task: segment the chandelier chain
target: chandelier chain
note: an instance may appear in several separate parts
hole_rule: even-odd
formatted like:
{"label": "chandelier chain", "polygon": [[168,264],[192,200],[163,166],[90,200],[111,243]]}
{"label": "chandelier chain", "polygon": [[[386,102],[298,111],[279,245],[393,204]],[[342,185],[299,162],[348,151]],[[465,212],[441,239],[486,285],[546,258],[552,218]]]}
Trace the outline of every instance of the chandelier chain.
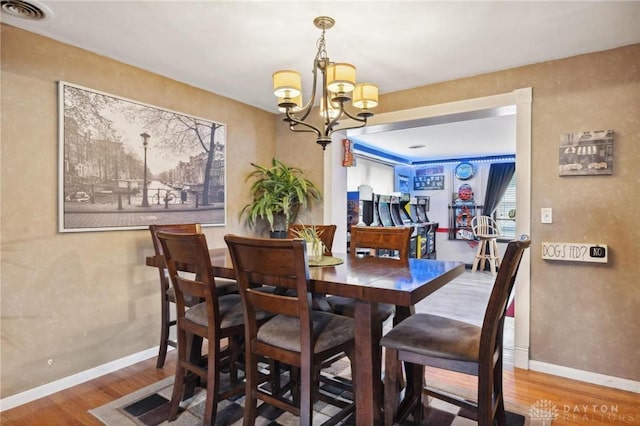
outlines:
{"label": "chandelier chain", "polygon": [[321,60],[328,59],[328,55],[326,51],[325,32],[325,28],[324,30],[323,28],[321,37],[318,39],[316,44],[318,49],[315,60]]}

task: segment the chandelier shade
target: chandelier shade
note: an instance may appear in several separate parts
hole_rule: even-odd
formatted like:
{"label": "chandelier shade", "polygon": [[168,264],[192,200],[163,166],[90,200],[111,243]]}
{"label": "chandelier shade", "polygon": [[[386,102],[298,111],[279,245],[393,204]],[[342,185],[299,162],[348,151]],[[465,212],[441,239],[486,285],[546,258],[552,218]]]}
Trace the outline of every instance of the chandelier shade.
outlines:
{"label": "chandelier shade", "polygon": [[327,77],[327,89],[332,92],[337,93],[348,93],[353,91],[355,87],[356,77],[356,69],[353,65],[345,63],[336,63],[328,66],[326,71]]}
{"label": "chandelier shade", "polygon": [[[314,25],[323,32],[317,43],[317,50],[312,71],[313,81],[312,89],[306,104],[302,104],[302,79],[299,72],[292,70],[281,70],[273,73],[273,93],[278,99],[277,104],[280,111],[285,113],[284,121],[288,123],[290,130],[296,132],[311,132],[316,134],[316,141],[324,150],[331,141],[331,134],[337,131],[363,127],[367,124],[367,119],[374,115],[370,109],[378,106],[378,87],[372,83],[356,83],[356,66],[342,62],[331,62],[326,51],[325,34],[327,29],[332,28],[335,22],[331,17],[321,16],[314,19]],[[319,94],[319,107],[321,118],[321,125],[313,124],[318,120],[309,120],[309,114],[316,104],[316,90]],[[349,103],[359,111],[350,112],[348,108]],[[340,120],[350,120],[340,128]]]}
{"label": "chandelier shade", "polygon": [[378,104],[378,88],[376,85],[369,83],[359,83],[355,88],[353,94],[353,99],[352,103],[354,107],[362,109],[375,108]]}
{"label": "chandelier shade", "polygon": [[294,98],[301,95],[301,75],[297,71],[289,70],[282,70],[274,73],[273,76],[274,94],[281,98]]}

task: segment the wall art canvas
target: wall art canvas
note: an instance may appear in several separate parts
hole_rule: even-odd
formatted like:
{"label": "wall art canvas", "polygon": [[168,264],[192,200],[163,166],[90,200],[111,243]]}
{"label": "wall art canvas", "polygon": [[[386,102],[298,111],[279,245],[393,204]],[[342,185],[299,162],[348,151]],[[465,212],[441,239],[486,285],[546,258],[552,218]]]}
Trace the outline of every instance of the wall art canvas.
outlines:
{"label": "wall art canvas", "polygon": [[613,171],[613,154],[614,130],[598,130],[564,134],[561,138],[559,152],[559,176],[587,175],[612,175]]}
{"label": "wall art canvas", "polygon": [[200,223],[204,226],[224,226],[226,219],[226,154],[226,125],[97,91],[65,82],[59,82],[59,232],[99,231],[147,228],[149,224],[188,223]]}

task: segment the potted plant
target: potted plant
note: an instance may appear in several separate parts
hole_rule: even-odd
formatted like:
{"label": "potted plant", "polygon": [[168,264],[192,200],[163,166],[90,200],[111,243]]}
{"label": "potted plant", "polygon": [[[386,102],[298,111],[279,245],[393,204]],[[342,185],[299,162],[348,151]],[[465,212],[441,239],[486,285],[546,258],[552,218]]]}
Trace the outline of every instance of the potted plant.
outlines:
{"label": "potted plant", "polygon": [[300,208],[307,208],[312,200],[321,201],[321,195],[319,189],[310,181],[304,177],[302,169],[289,166],[274,158],[269,168],[252,163],[254,170],[247,176],[246,181],[253,180],[250,190],[252,201],[241,209],[240,215],[245,217],[248,226],[255,226],[259,218],[268,223],[272,237],[286,238],[288,226],[295,221]]}
{"label": "potted plant", "polygon": [[310,226],[305,226],[299,229],[293,229],[292,232],[295,237],[302,239],[306,242],[307,248],[307,256],[310,261],[317,262],[321,261],[325,248],[324,244],[321,237],[323,231],[318,229],[315,225],[308,225]]}

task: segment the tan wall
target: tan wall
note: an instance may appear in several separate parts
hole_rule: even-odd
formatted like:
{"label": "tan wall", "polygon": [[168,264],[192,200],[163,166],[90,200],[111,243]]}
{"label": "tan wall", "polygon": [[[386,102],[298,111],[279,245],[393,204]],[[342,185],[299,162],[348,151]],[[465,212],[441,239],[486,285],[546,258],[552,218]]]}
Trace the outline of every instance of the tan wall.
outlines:
{"label": "tan wall", "polygon": [[[142,264],[152,250],[147,231],[130,231],[57,234],[57,81],[62,80],[138,101],[228,124],[227,149],[228,214],[226,227],[204,229],[212,246],[222,246],[221,236],[229,232],[247,232],[238,221],[237,213],[249,196],[243,179],[250,170],[249,161],[267,165],[274,155],[287,163],[304,167],[312,181],[322,183],[324,154],[310,134],[293,134],[269,113],[36,35],[2,25],[2,172],[2,302],[2,398],[157,345],[159,309],[156,272]],[[636,362],[640,329],[637,277],[640,271],[635,212],[630,207],[640,178],[636,167],[640,160],[640,44],[628,47],[448,82],[382,96],[378,113],[405,109],[503,93],[524,87],[533,87],[532,198],[531,354],[534,360],[640,381],[640,365]],[[614,176],[557,177],[558,145],[561,133],[612,128],[616,131]],[[606,265],[549,262],[540,260],[541,241],[598,242],[610,245],[610,262]],[[538,221],[540,207],[554,208],[554,224],[541,226]],[[320,209],[313,210],[310,220],[322,218]]]}
{"label": "tan wall", "polygon": [[157,272],[144,265],[144,258],[153,251],[147,230],[58,234],[57,230],[58,124],[57,81],[62,80],[126,98],[227,124],[227,227],[205,228],[210,246],[222,247],[224,233],[248,233],[238,221],[238,211],[249,198],[244,180],[252,162],[266,163],[275,154],[274,115],[256,108],[8,26],[2,24],[2,128],[1,132],[2,238],[2,343],[2,398],[158,345],[160,310]]}
{"label": "tan wall", "polygon": [[[418,88],[381,96],[377,114],[505,93],[524,87],[533,87],[532,138],[532,177],[531,318],[531,360],[633,380],[640,380],[640,314],[640,294],[638,287],[640,272],[640,244],[635,199],[640,175],[640,44],[607,51],[548,62]],[[558,177],[559,137],[565,133],[601,129],[615,129],[614,176]],[[542,241],[559,242],[590,242],[609,244],[609,264],[596,264],[544,261],[540,258]],[[323,176],[322,152],[310,134],[291,134],[284,124],[277,123],[278,155],[301,159],[310,174]],[[553,224],[539,224],[541,207],[553,207]]]}

